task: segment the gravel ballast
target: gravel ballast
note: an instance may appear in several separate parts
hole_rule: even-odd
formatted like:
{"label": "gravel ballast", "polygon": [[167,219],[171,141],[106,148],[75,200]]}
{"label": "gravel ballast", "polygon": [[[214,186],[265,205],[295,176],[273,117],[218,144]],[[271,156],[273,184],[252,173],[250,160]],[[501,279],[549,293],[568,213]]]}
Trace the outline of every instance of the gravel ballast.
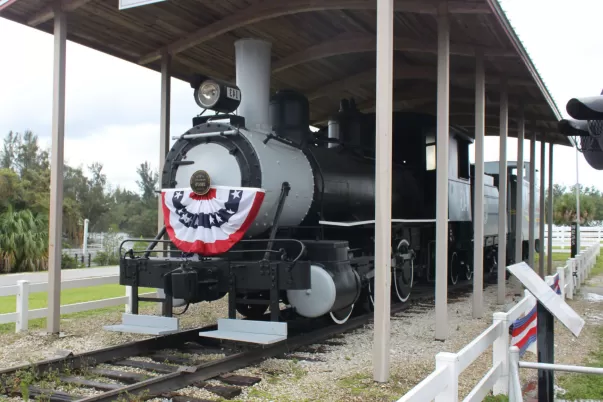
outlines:
{"label": "gravel ballast", "polygon": [[[496,303],[496,285],[484,289],[483,318],[477,319],[472,318],[472,299],[471,294],[448,303],[448,337],[446,341],[435,341],[435,313],[433,304],[421,303],[421,308],[412,308],[391,319],[390,365],[390,381],[384,385],[372,381],[373,328],[372,324],[334,338],[326,344],[314,345],[293,353],[295,359],[269,359],[260,364],[237,371],[233,374],[256,376],[262,378],[261,382],[251,387],[243,387],[241,395],[235,400],[256,401],[385,401],[398,399],[435,369],[435,355],[439,352],[457,352],[492,324],[492,314],[497,311],[505,311],[523,297],[523,290],[513,280],[507,288],[506,304],[502,306]],[[144,335],[115,333],[102,330],[102,326],[121,322],[121,313],[116,312],[62,321],[65,337],[52,337],[33,332],[29,334],[1,334],[0,340],[4,345],[0,352],[0,366],[4,368],[53,356],[57,350],[67,350],[78,353],[145,338]],[[580,364],[596,345],[595,327],[603,325],[602,302],[579,293],[569,304],[585,319],[586,324],[580,337],[576,338],[557,321],[555,332],[555,361],[564,364]],[[227,298],[217,302],[192,305],[186,314],[180,317],[182,329],[215,323],[216,319],[227,316]],[[490,368],[492,363],[491,347],[460,375],[459,398],[464,398]],[[190,387],[178,393],[201,398],[220,400],[217,396],[195,387]],[[536,378],[537,371],[525,369],[520,371],[523,383]],[[528,352],[521,360],[536,361],[536,357]],[[603,283],[602,276],[590,281],[596,286]],[[150,307],[147,311],[141,310],[141,314],[156,313],[156,307]]]}

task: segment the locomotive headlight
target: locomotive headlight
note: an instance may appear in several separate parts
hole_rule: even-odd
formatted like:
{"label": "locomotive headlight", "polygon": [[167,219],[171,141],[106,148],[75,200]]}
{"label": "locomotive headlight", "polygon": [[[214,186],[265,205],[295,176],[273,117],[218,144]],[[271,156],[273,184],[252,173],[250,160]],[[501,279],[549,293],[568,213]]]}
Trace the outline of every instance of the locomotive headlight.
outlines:
{"label": "locomotive headlight", "polygon": [[198,91],[197,96],[198,102],[202,107],[210,109],[218,102],[220,95],[220,87],[216,82],[209,80],[202,83]]}
{"label": "locomotive headlight", "polygon": [[202,108],[224,113],[230,113],[237,109],[241,100],[241,91],[236,85],[232,85],[218,80],[203,77],[199,77],[190,85],[195,89],[194,94],[195,102]]}

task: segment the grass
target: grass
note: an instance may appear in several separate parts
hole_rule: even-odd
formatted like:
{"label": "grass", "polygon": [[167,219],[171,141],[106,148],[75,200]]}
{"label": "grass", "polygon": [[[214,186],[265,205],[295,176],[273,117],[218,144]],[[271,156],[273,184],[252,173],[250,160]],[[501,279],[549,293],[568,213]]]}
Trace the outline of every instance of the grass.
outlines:
{"label": "grass", "polygon": [[[583,374],[566,374],[559,377],[557,382],[560,387],[566,390],[566,393],[557,397],[567,400],[594,399],[599,400],[603,399],[603,375]],[[603,327],[598,327],[596,331],[599,342],[597,350],[593,351],[584,365],[592,367],[603,367]],[[597,265],[600,267],[603,265],[600,261]]]}
{"label": "grass", "polygon": [[[595,399],[599,400],[603,399],[603,375],[577,374],[563,374],[558,376],[557,384],[562,388],[566,390],[565,394],[558,396],[566,400]],[[598,326],[595,330],[595,336],[598,342],[597,348],[589,354],[587,361],[580,365],[595,367],[603,367],[603,326]],[[599,258],[597,262],[591,271],[590,278],[603,274],[603,258]]]}
{"label": "grass", "polygon": [[[567,253],[555,252],[553,252],[552,255],[553,262],[565,262],[570,258],[570,254],[569,249]],[[539,253],[535,253],[534,259],[535,263],[538,263],[539,259]],[[545,262],[548,257],[547,258],[546,252],[545,255]]]}
{"label": "grass", "polygon": [[[104,299],[123,296],[125,295],[125,287],[118,284],[111,284],[83,288],[69,289],[61,291],[61,305],[65,305]],[[29,310],[39,309],[47,307],[47,292],[38,292],[29,294]],[[76,313],[62,316],[62,318],[76,318],[117,311],[123,311],[123,306],[115,306]],[[16,312],[16,296],[5,296],[0,298],[0,314]],[[39,329],[44,327],[46,321],[43,317],[42,319],[29,320],[29,329]],[[0,325],[0,333],[14,331],[14,323]],[[139,288],[139,293],[151,292],[155,289]],[[141,303],[141,307],[145,304]]]}

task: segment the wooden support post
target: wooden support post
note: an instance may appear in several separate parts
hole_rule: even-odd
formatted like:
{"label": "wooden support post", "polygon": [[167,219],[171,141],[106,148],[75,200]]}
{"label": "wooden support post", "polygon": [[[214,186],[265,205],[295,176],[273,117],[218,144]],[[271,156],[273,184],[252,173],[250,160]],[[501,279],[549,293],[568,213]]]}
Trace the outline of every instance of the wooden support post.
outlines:
{"label": "wooden support post", "polygon": [[483,271],[484,217],[484,147],[485,125],[485,75],[483,59],[483,55],[476,53],[475,109],[475,174],[474,207],[474,219],[473,266],[474,270],[473,287],[473,302],[472,309],[474,318],[480,318],[483,314]]}
{"label": "wooden support post", "polygon": [[534,248],[535,242],[535,170],[535,153],[536,143],[535,139],[536,133],[532,132],[530,143],[530,155],[529,188],[529,208],[528,212],[529,216],[528,221],[529,221],[528,234],[529,241],[528,252],[528,265],[533,269],[535,269],[535,252]]}
{"label": "wooden support post", "polygon": [[[166,53],[162,56],[161,63],[161,101],[160,112],[160,139],[159,144],[160,148],[159,163],[159,173],[161,173],[168,150],[169,150],[170,123],[171,87],[171,58],[170,54]],[[164,226],[162,209],[161,204],[161,197],[158,197],[158,232]],[[164,244],[160,242],[157,246],[163,248]],[[161,174],[160,175],[160,182],[161,180]]]}
{"label": "wooden support post", "polygon": [[553,267],[552,258],[552,254],[553,214],[553,145],[552,141],[549,145],[549,174],[548,179],[549,195],[547,213],[548,230],[547,259],[547,271],[549,275],[552,274]]}
{"label": "wooden support post", "polygon": [[61,281],[62,238],[63,196],[64,133],[65,125],[65,93],[66,71],[66,34],[67,28],[66,15],[62,9],[60,2],[54,2],[54,49],[53,108],[52,131],[50,192],[49,227],[48,272],[48,298],[47,331],[52,334],[60,333],[60,303]]}
{"label": "wooden support post", "polygon": [[506,282],[505,278],[506,266],[507,228],[507,201],[508,197],[507,180],[507,147],[508,125],[508,99],[506,81],[501,84],[500,103],[500,134],[499,157],[499,218],[498,241],[498,258],[497,287],[497,302],[502,305],[505,301],[506,293]]}
{"label": "wooden support post", "polygon": [[523,178],[524,174],[523,169],[523,151],[525,128],[525,122],[523,108],[521,108],[518,124],[518,131],[517,144],[518,148],[517,159],[517,187],[516,196],[515,219],[515,263],[523,262],[522,247],[523,219]]}
{"label": "wooden support post", "polygon": [[390,304],[391,272],[391,223],[392,131],[393,89],[393,21],[394,15],[393,0],[377,0],[377,64],[376,91],[377,96],[376,111],[376,156],[375,163],[376,167],[375,240],[375,269],[374,344],[373,348],[374,360],[374,381],[385,382],[389,379],[390,354]]}
{"label": "wooden support post", "polygon": [[435,340],[446,340],[448,329],[447,306],[448,250],[448,163],[449,141],[449,67],[450,37],[449,16],[446,2],[441,2],[438,8],[437,24],[438,28],[437,105],[436,174],[436,253],[435,264],[436,268],[435,301]]}
{"label": "wooden support post", "polygon": [[541,141],[540,158],[540,189],[539,197],[540,195],[539,208],[539,274],[543,279],[545,275],[545,256],[544,252],[545,240],[545,230],[544,232],[545,224],[545,171],[546,165],[545,152],[546,150],[544,141]]}

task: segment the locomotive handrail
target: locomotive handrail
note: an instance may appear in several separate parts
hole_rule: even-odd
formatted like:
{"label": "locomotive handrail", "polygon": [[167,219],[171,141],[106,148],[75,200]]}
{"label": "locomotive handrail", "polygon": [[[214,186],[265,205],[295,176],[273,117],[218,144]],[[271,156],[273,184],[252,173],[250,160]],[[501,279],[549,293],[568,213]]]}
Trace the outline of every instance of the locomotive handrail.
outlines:
{"label": "locomotive handrail", "polygon": [[173,136],[172,138],[173,140],[184,139],[188,139],[203,138],[212,137],[220,135],[221,136],[239,134],[239,130],[235,130],[231,129],[232,130],[228,130],[211,132],[192,134],[183,134],[180,136]]}
{"label": "locomotive handrail", "polygon": [[[175,252],[175,250],[154,250],[136,251],[131,248],[122,253],[123,245],[128,242],[139,242],[162,243],[171,243],[171,240],[155,239],[137,239],[126,239],[121,242],[119,248],[119,253],[121,257],[125,257],[128,254],[144,254],[153,252],[157,253],[162,252]],[[302,241],[295,239],[274,239],[278,242],[294,242],[299,244],[301,249],[297,256],[292,261],[291,259],[292,266],[303,256],[306,250],[306,247]],[[249,250],[229,250],[223,254],[250,252],[278,253],[282,250],[267,249]],[[269,239],[244,239],[239,241],[239,243],[262,242],[269,242]]]}

